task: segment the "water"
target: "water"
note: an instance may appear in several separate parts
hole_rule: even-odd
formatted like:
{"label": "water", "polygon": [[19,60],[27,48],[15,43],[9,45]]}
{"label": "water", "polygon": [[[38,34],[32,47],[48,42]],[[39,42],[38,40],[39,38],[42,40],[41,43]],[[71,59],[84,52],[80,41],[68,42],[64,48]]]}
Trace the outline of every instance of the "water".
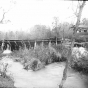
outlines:
{"label": "water", "polygon": [[[64,68],[64,64],[62,63],[56,63],[46,66],[44,69],[34,72],[31,70],[27,71],[23,69],[23,67],[20,63],[14,62],[10,63],[12,62],[10,60],[9,66],[7,70],[7,75],[8,75],[12,78],[14,82],[14,86],[18,88],[58,88],[59,83],[60,84],[62,77]],[[82,76],[78,73],[74,72],[67,72],[69,73],[68,76],[68,77],[65,83],[64,88],[88,88],[87,83],[88,85],[87,80],[86,78],[88,77]]]}
{"label": "water", "polygon": [[4,50],[2,54],[8,54],[8,55],[12,53],[12,51],[8,49]]}

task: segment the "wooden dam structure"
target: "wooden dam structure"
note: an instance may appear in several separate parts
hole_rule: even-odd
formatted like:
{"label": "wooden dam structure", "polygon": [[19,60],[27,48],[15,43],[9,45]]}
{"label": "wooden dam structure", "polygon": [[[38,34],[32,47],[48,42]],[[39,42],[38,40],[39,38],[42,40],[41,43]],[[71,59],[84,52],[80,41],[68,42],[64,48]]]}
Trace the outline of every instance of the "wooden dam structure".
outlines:
{"label": "wooden dam structure", "polygon": [[19,50],[19,48],[24,48],[24,47],[28,48],[28,49],[32,47],[33,48],[37,46],[37,45],[48,46],[52,44],[57,45],[57,44],[61,44],[62,40],[60,38],[54,39],[56,38],[53,38],[49,39],[42,39],[28,40],[0,40],[0,47],[2,50],[6,50],[8,47],[12,50],[11,51],[15,50]]}

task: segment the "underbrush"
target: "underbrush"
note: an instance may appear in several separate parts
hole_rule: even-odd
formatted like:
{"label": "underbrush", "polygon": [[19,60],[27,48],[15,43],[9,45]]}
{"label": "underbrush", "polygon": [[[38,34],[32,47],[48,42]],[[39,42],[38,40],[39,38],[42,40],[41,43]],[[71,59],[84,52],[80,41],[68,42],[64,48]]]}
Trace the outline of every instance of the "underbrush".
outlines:
{"label": "underbrush", "polygon": [[86,75],[88,75],[88,54],[87,56],[83,56],[79,58],[77,58],[73,56],[71,56],[71,58],[70,65],[73,70],[74,68],[74,70]]}
{"label": "underbrush", "polygon": [[[20,57],[19,58],[15,60],[21,62],[24,66],[25,69],[30,69],[34,70],[38,69],[38,70],[42,68],[44,68],[44,66],[52,63],[57,62],[64,61],[64,57],[62,57],[62,53],[58,52],[61,51],[60,48],[62,46],[59,46],[59,51],[57,50],[53,47],[49,46],[45,47],[41,45],[40,46],[36,46],[33,50],[33,48],[27,49],[28,48],[21,49],[18,51],[14,51],[12,54],[12,56],[16,57]],[[64,49],[63,51],[65,51]]]}
{"label": "underbrush", "polygon": [[[20,51],[14,51],[11,55],[12,57],[11,58],[18,62],[20,62],[22,65],[23,63],[24,69],[28,70],[32,69],[31,70],[35,71],[39,70],[43,68],[47,65],[55,62],[61,62],[66,61],[68,53],[69,48],[67,48],[64,46],[60,44],[56,46],[54,45],[45,47],[41,45],[40,46],[36,46],[35,48],[26,49],[28,48],[20,49],[18,50]],[[78,58],[74,57],[71,55],[70,67],[75,70],[84,74],[88,74],[88,55],[85,57]]]}
{"label": "underbrush", "polygon": [[[70,63],[69,63],[71,68],[74,69],[74,70],[86,75],[88,75],[88,43],[85,43],[84,45],[84,49],[82,50],[80,51],[76,51],[73,56],[71,53]],[[81,55],[81,51],[84,53],[82,54]],[[85,50],[85,51],[84,52],[84,50]],[[76,57],[76,55],[77,55],[77,56]]]}
{"label": "underbrush", "polygon": [[2,76],[0,76],[0,88],[16,88],[14,85],[14,83],[9,77],[5,77],[5,78]]}
{"label": "underbrush", "polygon": [[69,48],[64,46],[65,45],[59,44],[56,46],[52,46],[55,50],[61,54],[61,58],[60,61],[66,61],[66,60],[68,56],[68,52]]}

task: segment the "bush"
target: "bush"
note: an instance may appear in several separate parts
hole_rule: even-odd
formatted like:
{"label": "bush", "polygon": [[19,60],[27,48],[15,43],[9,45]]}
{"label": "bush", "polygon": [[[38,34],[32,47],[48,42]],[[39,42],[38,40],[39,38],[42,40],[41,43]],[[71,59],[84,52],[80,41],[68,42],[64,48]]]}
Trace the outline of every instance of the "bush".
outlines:
{"label": "bush", "polygon": [[59,61],[60,57],[61,59],[61,54],[55,50],[55,48],[48,46],[47,47],[41,46],[37,46],[34,50],[36,56],[41,62],[45,62],[46,65],[51,63]]}
{"label": "bush", "polygon": [[25,49],[21,49],[18,51],[14,51],[12,54],[13,57],[18,57],[19,58],[14,58],[15,60],[16,61],[21,62],[23,64],[29,61],[30,61],[33,56],[32,53],[33,55],[33,49],[29,49],[29,51],[26,47]]}
{"label": "bush", "polygon": [[[81,55],[79,57],[75,56],[77,55],[77,53],[76,51],[76,55],[71,55],[71,57],[70,66],[75,70],[80,72],[84,74],[88,74],[88,53],[86,54],[80,54],[82,55],[78,54],[79,55]],[[79,53],[80,53],[80,52],[79,51]],[[84,51],[84,53],[85,53],[85,52]]]}
{"label": "bush", "polygon": [[61,57],[61,54],[55,50],[55,48],[47,46],[48,47],[45,47],[41,45],[40,46],[36,46],[33,50],[33,48],[27,49],[28,48],[21,49],[18,51],[14,51],[12,54],[13,58],[14,57],[18,57],[18,59],[16,58],[16,61],[21,62],[24,66],[25,68],[25,64],[27,64],[31,62],[33,58],[37,58],[37,60],[38,60],[45,65],[55,62],[60,61]]}
{"label": "bush", "polygon": [[88,51],[88,43],[85,43],[84,46]]}
{"label": "bush", "polygon": [[10,80],[10,77],[6,74],[7,72],[7,70],[9,67],[8,63],[12,63],[12,61],[8,56],[7,58],[6,56],[2,58],[0,62],[0,75],[4,78],[9,78]]}
{"label": "bush", "polygon": [[45,67],[46,66],[42,63],[41,62],[39,59],[33,58],[32,58],[30,62],[26,63],[25,68],[26,70],[30,70],[30,69],[34,71],[40,70],[41,69]]}
{"label": "bush", "polygon": [[[60,44],[56,46],[52,46],[54,49],[55,47],[55,49],[58,53],[57,53],[57,57],[61,57],[59,59],[59,61],[66,61],[68,53],[68,49],[70,49],[61,44]],[[60,55],[58,56],[59,53]]]}

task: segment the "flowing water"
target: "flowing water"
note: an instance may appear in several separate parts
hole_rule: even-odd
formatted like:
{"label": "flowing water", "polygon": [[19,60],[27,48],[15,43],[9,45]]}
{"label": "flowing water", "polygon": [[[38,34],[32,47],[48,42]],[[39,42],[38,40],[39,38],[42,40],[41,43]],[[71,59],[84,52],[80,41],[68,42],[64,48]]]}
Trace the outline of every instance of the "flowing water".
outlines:
{"label": "flowing water", "polygon": [[[7,70],[7,75],[8,75],[12,78],[14,82],[14,86],[18,88],[59,88],[58,85],[60,84],[62,77],[64,68],[64,64],[62,63],[54,63],[47,66],[43,69],[35,72],[31,70],[27,71],[23,69],[23,66],[19,63],[15,62],[11,62],[8,64],[10,64]],[[64,85],[64,88],[88,88],[87,83],[88,85],[87,81],[87,77],[85,76],[81,76],[79,73],[75,72],[69,72],[68,75],[68,77]]]}

